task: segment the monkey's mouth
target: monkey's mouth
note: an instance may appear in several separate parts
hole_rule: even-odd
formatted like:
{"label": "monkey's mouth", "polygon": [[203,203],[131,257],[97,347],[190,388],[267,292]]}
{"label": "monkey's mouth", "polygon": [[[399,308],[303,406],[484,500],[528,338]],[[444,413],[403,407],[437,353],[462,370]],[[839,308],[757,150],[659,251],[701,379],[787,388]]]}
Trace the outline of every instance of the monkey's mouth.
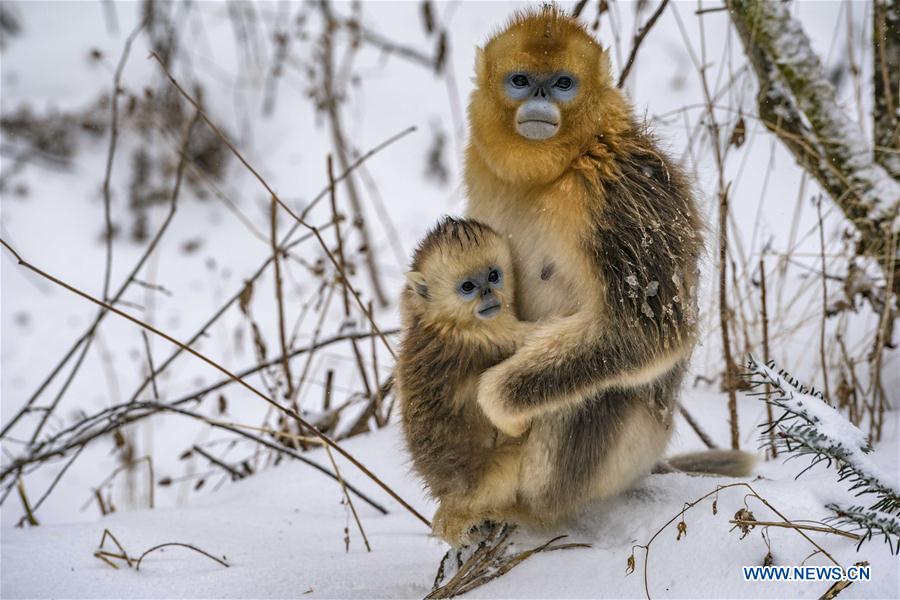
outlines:
{"label": "monkey's mouth", "polygon": [[476,314],[478,318],[486,320],[494,317],[500,312],[501,308],[501,303],[495,301],[495,303],[485,306],[477,310]]}
{"label": "monkey's mouth", "polygon": [[538,140],[542,140],[550,138],[554,136],[559,128],[560,123],[542,119],[525,119],[517,122],[517,130],[519,134],[528,139]]}

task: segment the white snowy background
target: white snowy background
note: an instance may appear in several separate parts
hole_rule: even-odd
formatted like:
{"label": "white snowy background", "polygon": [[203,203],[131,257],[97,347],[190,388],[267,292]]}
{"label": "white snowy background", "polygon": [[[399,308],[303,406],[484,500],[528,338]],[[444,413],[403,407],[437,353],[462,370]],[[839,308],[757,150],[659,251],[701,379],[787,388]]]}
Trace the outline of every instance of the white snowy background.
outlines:
{"label": "white snowy background", "polygon": [[[120,464],[110,435],[87,446],[35,514],[41,525],[18,527],[24,513],[17,491],[10,491],[1,508],[0,596],[11,597],[423,597],[446,546],[349,463],[338,458],[342,475],[390,509],[388,516],[355,502],[373,551],[367,553],[337,484],[297,461],[271,466],[259,458],[256,474],[235,483],[201,457],[179,458],[190,447],[230,436],[172,415],[143,420],[126,432],[136,457],[153,456],[155,479],[173,478],[172,486],[154,486],[156,508],[148,509],[148,477],[142,465],[120,476],[107,488],[118,511],[101,517],[91,492]],[[716,3],[672,2],[642,46],[625,89],[670,152],[692,173],[715,240],[717,172],[704,128],[701,83],[692,60],[704,61],[726,133],[742,111],[747,123],[747,141],[724,165],[731,188],[731,254],[743,282],[751,277],[763,248],[767,246],[773,358],[809,384],[822,378],[818,357],[820,298],[818,220],[811,198],[819,192],[778,141],[754,120],[756,84],[725,12],[694,13]],[[521,4],[506,2],[437,2],[437,21],[450,32],[445,75],[363,43],[349,67],[355,79],[340,110],[352,149],[362,153],[412,125],[418,129],[369,159],[357,179],[390,305],[375,312],[383,330],[397,326],[396,302],[407,255],[435,218],[464,211],[460,162],[466,140],[465,113],[475,49]],[[189,89],[202,86],[205,109],[284,201],[299,211],[327,185],[326,155],[334,150],[326,119],[309,98],[314,39],[293,42],[269,115],[262,111],[278,32],[291,30],[294,16],[305,10],[316,33],[317,10],[289,2],[240,4],[252,16],[254,43],[242,42],[229,5],[216,1],[171,5],[179,41],[172,72]],[[263,237],[259,238],[212,194],[198,199],[195,186],[184,186],[174,221],[139,277],[170,293],[132,285],[123,308],[179,339],[186,339],[269,257],[269,196],[252,175],[231,156],[219,186]],[[0,108],[5,116],[27,105],[34,114],[83,110],[109,92],[125,39],[141,18],[139,2],[3,2],[22,27],[0,50]],[[32,161],[13,172],[14,141],[3,135],[2,171],[2,237],[31,263],[94,295],[101,294],[105,259],[103,184],[109,132],[97,137],[81,136],[69,167]],[[506,575],[469,594],[474,597],[644,597],[643,552],[636,551],[637,572],[626,576],[626,558],[684,506],[729,479],[652,475],[623,497],[590,508],[564,533],[593,547],[536,555]],[[743,540],[727,521],[745,503],[746,488],[721,491],[714,516],[709,499],[686,513],[687,535],[677,541],[674,523],[650,547],[649,588],[654,597],[819,597],[828,583],[744,583],[740,566],[760,564],[769,549],[758,528]],[[0,260],[2,331],[0,421],[8,422],[95,315],[96,307],[18,267],[5,249]],[[46,429],[51,433],[75,422],[80,414],[125,401],[148,372],[140,328],[111,314]],[[726,397],[718,387],[722,359],[711,249],[705,271],[704,333],[682,401],[720,447],[729,444]],[[822,520],[827,502],[852,498],[830,469],[819,467],[794,480],[805,462],[761,461],[752,488],[791,519]],[[862,53],[871,30],[868,2],[809,2],[791,5],[828,68],[846,67],[849,48]],[[388,426],[341,443],[426,517],[435,509],[410,471],[399,428]],[[874,580],[849,586],[842,598],[900,598],[899,563],[877,539],[857,550],[853,540],[812,533],[844,566],[868,559]],[[113,289],[145,249],[127,235],[131,150],[145,141],[123,124],[111,182],[113,220],[125,232],[114,240]],[[435,39],[425,34],[418,2],[362,2],[360,20],[379,35],[431,55]],[[233,306],[195,347],[232,370],[257,364],[245,317]],[[301,407],[316,412],[327,370],[335,370],[335,402],[361,387],[355,361],[348,345],[334,345],[314,356]],[[186,549],[172,548],[149,555],[139,570],[114,569],[92,556],[107,527],[133,556],[161,542],[185,542],[227,559],[228,569]],[[160,398],[169,401],[222,378],[220,373],[185,354],[157,379]],[[598,36],[611,50],[617,74],[631,46],[637,3],[615,2],[601,20]],[[140,98],[145,88],[160,89],[161,72],[141,34],[123,71],[122,88]],[[260,425],[268,406],[232,384],[224,389],[229,411],[220,417],[211,396],[196,410],[230,422]],[[767,532],[775,564],[829,564],[795,530],[772,528]],[[318,291],[319,282],[296,263],[286,262],[286,321],[292,325]],[[279,353],[269,271],[257,282],[252,311],[273,356]],[[888,472],[898,473],[898,412],[890,411],[873,460]],[[757,398],[740,397],[741,445],[753,451],[766,408]],[[839,87],[841,102],[867,123],[870,55],[860,54],[862,104],[848,79]],[[830,267],[839,268],[844,222],[827,199],[823,209]],[[31,501],[42,496],[67,461],[57,459],[21,479]],[[446,184],[424,175],[436,131],[446,134]],[[37,417],[31,417],[2,442],[4,466],[21,453]],[[342,329],[343,315],[336,298],[322,328],[323,337],[354,330],[369,331],[362,318]],[[851,348],[873,328],[878,317],[862,309],[844,329]],[[704,448],[697,435],[679,419],[670,453]],[[897,355],[886,355],[883,386],[897,406]],[[176,155],[178,140],[158,132],[151,134],[155,151]],[[243,460],[254,448],[213,444],[227,460]],[[158,363],[173,351],[169,342],[150,336],[150,349]],[[302,320],[296,347],[311,340],[317,316]],[[149,231],[155,231],[168,209],[164,202],[151,209]],[[365,269],[359,260],[353,283],[370,299]],[[515,543],[524,549],[546,540],[546,535],[520,534]],[[379,380],[390,375],[391,356],[379,347]],[[295,250],[313,263],[320,255],[311,241]],[[320,225],[331,217],[325,201],[309,219]],[[761,504],[746,501],[760,521],[774,517]],[[345,187],[337,186],[340,211],[349,212]],[[201,490],[185,475],[209,473]],[[338,56],[345,56],[347,35],[337,34]],[[279,231],[287,231],[292,219],[280,210]],[[337,14],[353,14],[350,3],[334,3]],[[47,404],[59,388],[60,376],[44,395]],[[746,314],[750,328],[758,328],[758,314]],[[308,455],[328,466],[322,449]],[[791,263],[777,264],[779,253],[791,253]],[[590,23],[597,8],[592,1],[584,18]],[[656,3],[638,16],[643,23]],[[298,373],[306,358],[291,363]]]}

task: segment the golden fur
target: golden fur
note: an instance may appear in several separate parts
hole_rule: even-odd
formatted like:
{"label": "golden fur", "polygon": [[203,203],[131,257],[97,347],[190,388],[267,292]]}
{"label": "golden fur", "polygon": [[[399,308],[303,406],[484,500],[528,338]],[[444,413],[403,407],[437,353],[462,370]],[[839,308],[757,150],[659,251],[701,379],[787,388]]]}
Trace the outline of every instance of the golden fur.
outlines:
{"label": "golden fur", "polygon": [[[520,319],[532,322],[522,346],[510,358],[483,373],[478,388],[478,403],[492,424],[511,437],[526,433],[516,481],[504,479],[500,496],[517,498],[505,518],[549,525],[571,515],[591,499],[619,493],[649,471],[662,454],[670,434],[671,415],[689,355],[695,342],[697,261],[702,250],[702,227],[688,181],[633,116],[632,109],[612,81],[607,53],[579,23],[553,6],[520,12],[476,54],[476,86],[469,105],[471,139],[466,156],[467,215],[495,228],[511,245],[516,279],[516,306]],[[512,72],[552,73],[565,68],[581,82],[577,96],[559,105],[562,115],[559,131],[550,140],[529,140],[517,133],[514,116],[518,103],[505,95],[503,81]],[[476,513],[455,523],[462,531],[484,516]]]}

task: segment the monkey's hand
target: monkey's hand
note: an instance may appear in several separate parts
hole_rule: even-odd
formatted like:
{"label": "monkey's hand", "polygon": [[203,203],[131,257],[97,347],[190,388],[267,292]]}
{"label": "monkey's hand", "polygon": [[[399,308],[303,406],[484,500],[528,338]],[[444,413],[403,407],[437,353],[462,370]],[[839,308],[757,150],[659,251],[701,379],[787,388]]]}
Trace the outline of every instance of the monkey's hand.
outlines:
{"label": "monkey's hand", "polygon": [[510,435],[521,435],[533,419],[547,413],[584,402],[596,394],[613,387],[628,388],[641,386],[653,381],[669,371],[689,354],[692,343],[686,340],[661,352],[651,335],[637,335],[627,338],[612,332],[592,308],[579,313],[537,324],[521,348],[510,357],[483,373],[479,380],[477,401],[488,419],[501,431]]}
{"label": "monkey's hand", "polygon": [[486,416],[494,426],[507,436],[515,438],[524,434],[528,429],[530,422],[529,418],[511,411],[504,401],[502,392],[505,388],[505,372],[502,363],[482,373],[480,378],[477,391],[477,402]]}

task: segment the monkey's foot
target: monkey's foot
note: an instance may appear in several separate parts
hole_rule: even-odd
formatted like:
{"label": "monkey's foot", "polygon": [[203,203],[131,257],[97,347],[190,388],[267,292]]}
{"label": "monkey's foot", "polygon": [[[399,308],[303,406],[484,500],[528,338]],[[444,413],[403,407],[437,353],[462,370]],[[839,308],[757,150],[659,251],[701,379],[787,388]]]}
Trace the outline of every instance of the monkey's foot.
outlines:
{"label": "monkey's foot", "polygon": [[442,504],[436,513],[432,521],[433,533],[444,540],[455,548],[479,542],[489,536],[500,520],[494,511],[484,510],[474,510],[463,508],[449,508]]}

